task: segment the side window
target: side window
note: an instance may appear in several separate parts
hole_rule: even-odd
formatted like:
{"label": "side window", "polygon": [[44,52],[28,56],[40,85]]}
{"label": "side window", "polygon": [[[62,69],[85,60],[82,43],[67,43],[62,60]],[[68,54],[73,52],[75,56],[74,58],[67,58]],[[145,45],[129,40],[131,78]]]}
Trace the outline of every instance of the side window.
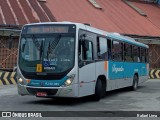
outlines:
{"label": "side window", "polygon": [[140,49],[142,48],[138,47],[138,59],[139,57],[138,62],[141,62],[141,50]]}
{"label": "side window", "polygon": [[131,62],[132,60],[133,62],[132,55],[132,45],[130,45],[126,43],[125,42],[124,49],[124,57],[125,61]]}
{"label": "side window", "polygon": [[112,54],[112,59],[115,61],[120,61],[124,60],[122,58],[123,54],[123,50],[122,47],[123,49],[123,44],[121,42],[117,41],[113,41],[112,52],[113,56]]}
{"label": "side window", "polygon": [[147,48],[146,51],[146,63],[149,63],[149,53]]}
{"label": "side window", "polygon": [[99,45],[98,56],[99,59],[107,59],[107,39],[105,38],[99,37],[98,42]]}
{"label": "side window", "polygon": [[146,62],[146,58],[145,60],[146,54],[146,49],[145,48],[141,48],[141,62]]}
{"label": "side window", "polygon": [[133,46],[133,58],[134,62],[140,62],[139,54],[138,50],[138,46]]}
{"label": "side window", "polygon": [[112,43],[111,39],[107,39],[107,43],[108,51],[108,60],[112,60],[112,55],[111,51],[112,47]]}
{"label": "side window", "polygon": [[93,43],[90,41],[86,40],[84,41],[83,50],[83,60],[93,60]]}

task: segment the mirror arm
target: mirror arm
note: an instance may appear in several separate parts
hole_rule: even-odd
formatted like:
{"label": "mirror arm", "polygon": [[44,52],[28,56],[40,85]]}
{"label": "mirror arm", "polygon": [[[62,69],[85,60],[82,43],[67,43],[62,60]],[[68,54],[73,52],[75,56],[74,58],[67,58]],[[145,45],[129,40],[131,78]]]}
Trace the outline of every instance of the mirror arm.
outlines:
{"label": "mirror arm", "polygon": [[9,49],[13,48],[12,47],[13,34],[12,32],[9,36]]}

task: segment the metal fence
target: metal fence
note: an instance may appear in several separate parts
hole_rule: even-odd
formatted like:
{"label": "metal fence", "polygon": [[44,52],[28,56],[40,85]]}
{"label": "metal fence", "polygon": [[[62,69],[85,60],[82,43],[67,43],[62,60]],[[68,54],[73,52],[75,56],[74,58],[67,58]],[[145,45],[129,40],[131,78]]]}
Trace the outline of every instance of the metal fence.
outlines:
{"label": "metal fence", "polygon": [[12,40],[12,47],[13,48],[9,49],[9,37],[0,37],[0,69],[3,70],[13,70],[13,67],[16,66],[17,60],[18,44],[18,37],[13,37]]}
{"label": "metal fence", "polygon": [[160,44],[150,44],[149,47],[149,59],[150,69],[157,69],[155,68],[159,69],[160,67]]}

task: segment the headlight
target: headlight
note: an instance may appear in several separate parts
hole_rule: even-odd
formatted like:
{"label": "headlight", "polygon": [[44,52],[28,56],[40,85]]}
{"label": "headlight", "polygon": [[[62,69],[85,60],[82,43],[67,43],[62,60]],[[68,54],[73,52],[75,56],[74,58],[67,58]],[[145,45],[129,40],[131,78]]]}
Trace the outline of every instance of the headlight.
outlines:
{"label": "headlight", "polygon": [[21,84],[29,84],[31,80],[29,79],[25,79],[25,80],[20,77],[19,79],[18,77],[18,82]]}
{"label": "headlight", "polygon": [[23,84],[23,80],[24,79],[20,78],[18,80],[20,84]]}
{"label": "headlight", "polygon": [[65,81],[64,85],[67,86],[71,85],[71,84],[74,79],[75,75],[73,75],[69,76],[69,78]]}

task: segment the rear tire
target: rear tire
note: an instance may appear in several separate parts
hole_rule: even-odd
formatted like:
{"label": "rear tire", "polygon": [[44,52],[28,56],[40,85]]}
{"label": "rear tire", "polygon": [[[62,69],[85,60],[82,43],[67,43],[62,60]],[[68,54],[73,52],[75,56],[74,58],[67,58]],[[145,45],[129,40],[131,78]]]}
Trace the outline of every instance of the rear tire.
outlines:
{"label": "rear tire", "polygon": [[138,87],[138,76],[136,75],[134,75],[133,79],[133,83],[131,87],[131,90],[135,91]]}
{"label": "rear tire", "polygon": [[96,83],[95,89],[95,93],[93,97],[94,100],[97,101],[98,101],[102,98],[103,94],[102,82],[99,78]]}

